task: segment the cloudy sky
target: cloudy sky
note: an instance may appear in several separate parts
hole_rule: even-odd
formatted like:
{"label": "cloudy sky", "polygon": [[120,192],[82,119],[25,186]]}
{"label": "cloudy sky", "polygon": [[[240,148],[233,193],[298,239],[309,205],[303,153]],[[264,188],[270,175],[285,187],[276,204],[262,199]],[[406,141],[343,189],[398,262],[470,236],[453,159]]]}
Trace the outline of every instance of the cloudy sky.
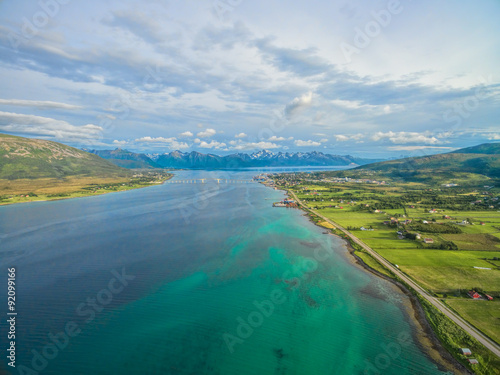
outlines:
{"label": "cloudy sky", "polygon": [[467,1],[420,0],[311,1],[235,0],[178,0],[150,1],[2,0],[0,4],[0,132],[59,141],[73,146],[106,149],[119,147],[137,151],[160,152],[195,150],[220,154],[268,149],[274,151],[320,151],[337,154],[385,157],[443,152],[461,147],[500,140],[500,4],[498,0]]}

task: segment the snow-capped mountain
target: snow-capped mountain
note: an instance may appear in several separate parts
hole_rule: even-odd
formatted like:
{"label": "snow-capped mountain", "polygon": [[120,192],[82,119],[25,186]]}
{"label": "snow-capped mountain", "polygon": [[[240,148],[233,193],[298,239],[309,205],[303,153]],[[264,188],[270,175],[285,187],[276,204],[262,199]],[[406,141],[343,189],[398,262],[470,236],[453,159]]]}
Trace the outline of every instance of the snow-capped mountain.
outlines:
{"label": "snow-capped mountain", "polygon": [[346,156],[333,155],[315,151],[305,153],[299,152],[295,153],[285,152],[279,152],[275,153],[268,150],[261,150],[250,154],[240,153],[224,156],[220,156],[212,154],[204,154],[194,151],[187,153],[176,150],[169,153],[161,154],[156,153],[152,154],[138,154],[124,150],[117,149],[113,151],[89,151],[97,154],[102,157],[122,166],[130,165],[130,168],[137,168],[138,163],[133,163],[123,160],[128,160],[141,161],[143,167],[149,167],[207,169],[233,169],[253,167],[273,167],[277,166],[281,167],[294,166],[339,166],[368,164],[380,160],[373,160],[357,158],[348,155]]}

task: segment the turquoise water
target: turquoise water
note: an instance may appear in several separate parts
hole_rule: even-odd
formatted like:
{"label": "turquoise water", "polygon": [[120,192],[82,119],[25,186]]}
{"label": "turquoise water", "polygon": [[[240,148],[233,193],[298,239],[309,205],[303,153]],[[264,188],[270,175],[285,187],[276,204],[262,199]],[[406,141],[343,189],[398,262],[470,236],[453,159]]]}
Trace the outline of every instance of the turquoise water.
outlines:
{"label": "turquoise water", "polygon": [[[414,342],[412,325],[406,318],[403,305],[406,297],[393,286],[354,266],[348,257],[344,243],[336,237],[322,234],[322,230],[309,222],[299,210],[272,208],[271,203],[284,195],[258,184],[225,185],[207,184],[178,185],[166,184],[145,189],[88,198],[0,207],[0,260],[2,268],[16,266],[18,281],[17,365],[32,369],[37,365],[43,374],[435,374],[441,373]],[[180,172],[176,178],[208,176],[218,172]],[[71,337],[57,334],[67,329],[68,325],[79,330]],[[251,173],[229,172],[234,178],[250,178]],[[53,346],[49,334],[59,337],[59,348]],[[124,273],[130,277],[121,283],[115,274]],[[7,326],[2,322],[0,326],[3,343]]]}

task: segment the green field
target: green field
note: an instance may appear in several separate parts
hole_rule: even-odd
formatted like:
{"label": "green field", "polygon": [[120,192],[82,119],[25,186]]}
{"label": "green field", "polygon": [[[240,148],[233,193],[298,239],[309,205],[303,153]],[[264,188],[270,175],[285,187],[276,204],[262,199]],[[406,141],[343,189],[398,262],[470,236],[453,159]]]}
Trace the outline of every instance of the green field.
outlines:
{"label": "green field", "polygon": [[[433,188],[413,183],[384,185],[368,183],[325,182],[325,175],[319,173],[307,175],[308,182],[303,181],[300,175],[289,175],[283,184],[295,192],[300,200],[326,217],[345,228],[434,295],[445,300],[459,314],[493,339],[500,343],[500,189],[489,189],[485,191],[477,187],[450,189],[444,189],[439,186]],[[481,359],[481,366],[474,369],[476,373],[487,374],[492,362],[499,363],[490,352],[430,307],[426,309],[432,325],[447,348],[463,363],[467,364],[456,352],[461,345],[471,345]],[[391,274],[368,254],[361,251],[355,253],[370,267],[386,275]],[[466,293],[471,289],[494,296],[494,301],[473,301]],[[311,183],[311,176],[317,176],[322,181]],[[425,243],[424,238],[431,238],[434,243]],[[445,331],[440,331],[441,327],[446,327]]]}
{"label": "green field", "polygon": [[447,299],[446,303],[477,328],[481,330],[491,338],[497,342],[500,342],[500,300],[490,301],[481,300],[477,301],[469,299]]}

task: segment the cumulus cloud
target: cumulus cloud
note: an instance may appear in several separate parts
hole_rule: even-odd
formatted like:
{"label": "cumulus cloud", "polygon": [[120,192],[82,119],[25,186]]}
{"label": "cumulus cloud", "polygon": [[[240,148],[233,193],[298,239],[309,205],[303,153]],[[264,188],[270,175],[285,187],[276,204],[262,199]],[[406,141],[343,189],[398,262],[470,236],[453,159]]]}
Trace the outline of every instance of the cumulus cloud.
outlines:
{"label": "cumulus cloud", "polygon": [[119,140],[115,140],[114,139],[113,144],[119,146],[123,146],[127,144],[128,142],[124,140],[120,141]]}
{"label": "cumulus cloud", "polygon": [[421,133],[413,132],[394,132],[390,131],[385,133],[381,132],[377,132],[371,137],[373,141],[378,141],[382,140],[387,139],[393,143],[398,144],[416,143],[433,144],[438,144],[442,143],[440,140],[433,136],[426,135]]}
{"label": "cumulus cloud", "polygon": [[197,136],[200,138],[206,138],[214,136],[217,133],[216,130],[209,128],[204,131],[197,133]]}
{"label": "cumulus cloud", "polygon": [[311,105],[313,96],[312,92],[308,92],[310,93],[305,94],[300,97],[297,97],[293,99],[290,103],[286,105],[285,110],[285,115],[288,119],[292,117],[301,111],[302,109]]}
{"label": "cumulus cloud", "polygon": [[189,131],[186,131],[182,133],[179,135],[182,137],[192,137],[194,134],[193,133]]}
{"label": "cumulus cloud", "polygon": [[324,138],[319,141],[320,143],[324,143],[328,142],[328,139]]}
{"label": "cumulus cloud", "polygon": [[490,134],[483,134],[481,135],[489,140],[500,140],[500,133],[492,133],[494,134],[488,133]]}
{"label": "cumulus cloud", "polygon": [[134,142],[141,143],[146,143],[151,145],[164,146],[168,147],[170,149],[177,149],[177,150],[190,148],[188,144],[184,142],[178,142],[176,137],[165,138],[163,137],[158,137],[154,138],[154,137],[147,136],[145,137],[139,138],[134,140]]}
{"label": "cumulus cloud", "polygon": [[281,137],[273,136],[269,138],[268,141],[275,142],[279,142],[287,140],[285,139],[287,138]]}
{"label": "cumulus cloud", "polygon": [[275,143],[263,141],[259,142],[236,142],[232,141],[234,142],[230,142],[232,150],[236,150],[241,151],[259,149],[273,149],[281,147]]}
{"label": "cumulus cloud", "polygon": [[302,140],[297,140],[294,142],[296,146],[301,147],[307,147],[316,146],[320,146],[321,144],[320,142],[316,142],[311,140],[306,141]]}
{"label": "cumulus cloud", "polygon": [[46,117],[6,112],[0,112],[0,130],[7,132],[43,136],[47,136],[55,138],[59,140],[75,141],[80,141],[86,143],[91,140],[96,140],[100,138],[104,128],[93,124],[89,124],[81,126],[76,126],[64,121]]}
{"label": "cumulus cloud", "polygon": [[218,142],[213,140],[209,143],[202,141],[199,143],[199,147],[203,148],[212,149],[212,148],[219,149],[226,147],[226,144],[221,142]]}
{"label": "cumulus cloud", "polygon": [[22,106],[25,107],[34,107],[40,109],[62,109],[69,110],[82,109],[83,107],[76,105],[50,101],[39,101],[29,100],[7,99],[0,99],[0,105]]}
{"label": "cumulus cloud", "polygon": [[387,148],[388,150],[397,151],[412,151],[430,149],[455,150],[453,149],[457,149],[453,147],[447,147],[427,146],[391,146]]}
{"label": "cumulus cloud", "polygon": [[235,138],[243,138],[247,137],[247,134],[246,134],[242,132],[242,133],[237,134],[236,133]]}
{"label": "cumulus cloud", "polygon": [[336,141],[340,142],[344,142],[349,140],[349,137],[344,135],[335,135],[335,137]]}

